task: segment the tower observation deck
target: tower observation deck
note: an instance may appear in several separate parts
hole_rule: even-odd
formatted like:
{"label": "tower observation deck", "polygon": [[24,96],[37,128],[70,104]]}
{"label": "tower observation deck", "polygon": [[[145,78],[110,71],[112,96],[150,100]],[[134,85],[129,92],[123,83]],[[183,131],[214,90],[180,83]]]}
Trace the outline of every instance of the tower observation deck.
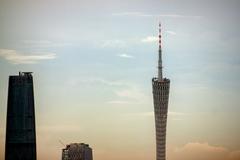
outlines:
{"label": "tower observation deck", "polygon": [[163,78],[162,69],[162,55],[161,36],[161,24],[159,24],[159,48],[158,52],[159,56],[158,65],[158,77],[156,77],[152,78],[153,97],[154,107],[155,122],[156,138],[156,160],[166,160],[166,132],[167,124],[168,106],[169,94],[170,84],[170,80],[166,78]]}

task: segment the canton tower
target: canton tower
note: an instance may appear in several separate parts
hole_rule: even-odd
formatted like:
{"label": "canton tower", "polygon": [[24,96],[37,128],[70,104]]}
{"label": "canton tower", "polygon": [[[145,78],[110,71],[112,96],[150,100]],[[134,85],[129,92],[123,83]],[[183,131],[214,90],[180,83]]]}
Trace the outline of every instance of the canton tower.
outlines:
{"label": "canton tower", "polygon": [[159,48],[158,52],[159,56],[158,63],[158,77],[154,77],[152,80],[153,95],[154,107],[155,122],[156,136],[156,160],[166,160],[166,132],[167,122],[168,106],[169,92],[170,84],[170,80],[166,78],[163,78],[162,68],[162,54],[161,35],[161,24],[159,24]]}

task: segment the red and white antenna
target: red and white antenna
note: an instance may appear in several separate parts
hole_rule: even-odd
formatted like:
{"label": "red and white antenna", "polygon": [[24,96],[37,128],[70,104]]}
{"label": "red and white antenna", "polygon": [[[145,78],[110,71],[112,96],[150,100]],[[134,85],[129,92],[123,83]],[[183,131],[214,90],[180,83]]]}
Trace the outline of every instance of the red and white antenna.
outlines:
{"label": "red and white antenna", "polygon": [[158,81],[161,81],[163,79],[162,70],[163,66],[162,68],[162,40],[161,42],[162,34],[161,27],[161,23],[159,23],[159,47],[158,54],[159,52],[158,67]]}
{"label": "red and white antenna", "polygon": [[162,45],[161,42],[162,31],[161,30],[161,23],[159,23],[159,48],[160,50],[162,46],[160,45]]}

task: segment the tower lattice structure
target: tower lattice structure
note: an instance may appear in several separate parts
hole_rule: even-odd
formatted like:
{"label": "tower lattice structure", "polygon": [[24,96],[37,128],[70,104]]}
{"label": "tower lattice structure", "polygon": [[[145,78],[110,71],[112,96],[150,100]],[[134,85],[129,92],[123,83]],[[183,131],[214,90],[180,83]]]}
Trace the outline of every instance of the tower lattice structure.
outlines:
{"label": "tower lattice structure", "polygon": [[166,78],[163,78],[162,69],[162,57],[161,28],[161,24],[159,24],[159,49],[158,54],[159,52],[158,69],[158,77],[154,77],[152,80],[153,95],[154,107],[155,122],[156,136],[156,160],[166,160],[166,134],[167,124],[168,106],[169,94],[170,84],[170,80]]}

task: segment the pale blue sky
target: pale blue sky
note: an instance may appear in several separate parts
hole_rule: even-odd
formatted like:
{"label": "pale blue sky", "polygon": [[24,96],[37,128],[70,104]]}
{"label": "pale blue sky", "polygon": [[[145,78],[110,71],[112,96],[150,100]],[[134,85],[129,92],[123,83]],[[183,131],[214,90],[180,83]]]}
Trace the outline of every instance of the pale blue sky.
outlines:
{"label": "pale blue sky", "polygon": [[[240,102],[239,98],[240,60],[239,50],[240,34],[239,12],[240,2],[236,0],[204,0],[200,1],[194,0],[104,0],[100,1],[68,0],[48,0],[38,1],[22,0],[16,1],[8,0],[0,0],[0,72],[1,76],[0,91],[0,160],[3,160],[8,76],[23,71],[32,71],[34,76],[39,160],[52,159],[60,159],[62,146],[58,142],[59,138],[66,143],[77,142],[89,143],[94,149],[94,159],[100,160],[137,159],[154,159],[155,155],[154,126],[151,86],[151,78],[157,74],[157,46],[158,22],[162,21],[163,31],[163,53],[164,75],[171,79],[168,127],[168,156],[170,160],[180,159],[191,160],[191,155],[188,151],[200,150],[196,155],[210,155],[219,160],[234,160],[234,156],[240,156],[239,125]],[[198,157],[206,160],[210,157]]]}

